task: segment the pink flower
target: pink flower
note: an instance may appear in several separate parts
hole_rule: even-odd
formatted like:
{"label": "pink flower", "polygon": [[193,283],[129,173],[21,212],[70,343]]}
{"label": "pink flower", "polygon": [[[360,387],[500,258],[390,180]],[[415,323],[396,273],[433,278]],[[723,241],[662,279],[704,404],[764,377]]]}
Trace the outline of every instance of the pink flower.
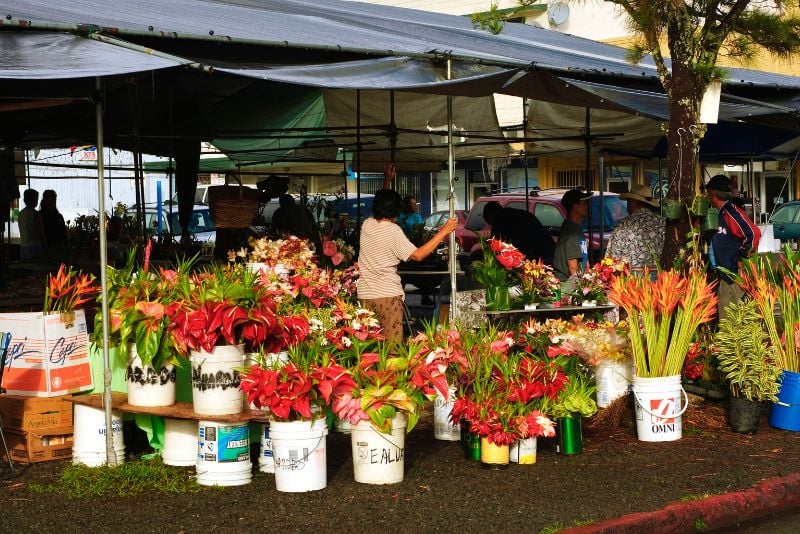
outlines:
{"label": "pink flower", "polygon": [[[331,257],[331,261],[335,267],[336,266],[339,265],[344,259],[344,258],[343,254],[337,252]],[[335,249],[335,245],[334,243],[334,247]]]}

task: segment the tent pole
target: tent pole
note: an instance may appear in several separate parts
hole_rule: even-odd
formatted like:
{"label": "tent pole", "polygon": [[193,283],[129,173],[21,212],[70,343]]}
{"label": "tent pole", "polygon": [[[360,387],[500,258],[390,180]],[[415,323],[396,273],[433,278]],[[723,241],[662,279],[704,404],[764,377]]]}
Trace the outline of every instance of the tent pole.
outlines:
{"label": "tent pole", "polygon": [[[356,229],[356,235],[359,237],[358,244],[355,248],[360,251],[361,207],[360,209],[361,199],[361,114],[361,94],[359,88],[356,91]],[[347,210],[347,206],[344,208]]]}
{"label": "tent pole", "polygon": [[97,162],[98,182],[99,228],[99,243],[101,293],[102,333],[103,342],[102,346],[104,378],[103,391],[103,400],[105,416],[105,422],[107,431],[105,436],[106,446],[106,457],[108,465],[113,466],[118,465],[114,444],[112,418],[112,399],[111,392],[112,372],[110,364],[109,347],[109,313],[107,297],[108,293],[107,278],[107,248],[104,173],[104,143],[102,90],[101,77],[96,77],[95,84],[96,132],[97,136],[96,144],[98,156]]}
{"label": "tent pole", "polygon": [[[524,167],[525,189],[526,211],[530,211],[529,200],[529,187],[528,164],[527,154],[524,148],[521,153],[523,160]],[[523,98],[522,102],[523,106],[523,137],[527,138],[528,134],[528,118],[529,101],[527,98]]]}
{"label": "tent pole", "polygon": [[[448,147],[449,194],[448,200],[449,208],[449,218],[455,217],[455,196],[454,189],[455,181],[454,177],[455,169],[454,157],[453,122],[453,96],[447,95]],[[456,245],[455,232],[452,232],[449,236],[448,251],[448,259],[451,291],[450,296],[449,317],[451,324],[457,320],[458,316],[458,310],[456,305],[457,299],[457,278],[456,274],[457,266],[455,249]],[[452,57],[448,57],[447,64],[447,80],[452,79]]]}
{"label": "tent pole", "polygon": [[607,186],[603,155],[600,153],[598,160],[600,185],[599,186],[599,202],[601,214],[599,218],[599,234],[600,238],[599,245],[600,258],[605,257],[604,242],[604,191]]}
{"label": "tent pole", "polygon": [[[390,160],[392,164],[395,164],[397,137],[397,133],[395,121],[395,92],[390,90],[390,119],[389,130],[390,152]],[[394,180],[398,180],[396,176]]]}
{"label": "tent pole", "polygon": [[[587,192],[592,191],[593,187],[590,168],[591,162],[591,109],[587,107],[585,110],[585,135],[584,139],[585,147],[585,188]],[[588,253],[588,264],[591,264],[592,243],[593,235],[591,222],[592,220],[592,203],[590,198],[588,206],[587,216],[588,222],[588,243],[587,247]],[[601,214],[603,208],[601,204]]]}

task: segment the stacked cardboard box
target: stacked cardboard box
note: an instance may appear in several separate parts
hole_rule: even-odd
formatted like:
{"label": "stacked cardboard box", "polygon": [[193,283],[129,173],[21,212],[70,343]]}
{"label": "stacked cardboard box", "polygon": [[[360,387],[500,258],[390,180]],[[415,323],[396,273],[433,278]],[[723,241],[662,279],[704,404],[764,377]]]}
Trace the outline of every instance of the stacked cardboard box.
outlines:
{"label": "stacked cardboard box", "polygon": [[[0,413],[10,453],[13,460],[28,463],[69,458],[72,454],[73,428],[72,403],[65,397],[44,398],[8,395],[0,395]],[[0,446],[0,455],[6,455]]]}

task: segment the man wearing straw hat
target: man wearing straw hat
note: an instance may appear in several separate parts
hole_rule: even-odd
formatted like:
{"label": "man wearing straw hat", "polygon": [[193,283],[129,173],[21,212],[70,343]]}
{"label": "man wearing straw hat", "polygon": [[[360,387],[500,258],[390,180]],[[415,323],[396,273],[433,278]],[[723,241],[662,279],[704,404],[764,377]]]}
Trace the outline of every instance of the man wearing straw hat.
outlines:
{"label": "man wearing straw hat", "polygon": [[619,198],[627,201],[628,216],[620,221],[611,234],[606,255],[618,259],[623,259],[628,262],[633,272],[642,272],[645,267],[655,271],[663,249],[665,238],[666,220],[659,212],[659,201],[652,197],[652,192],[647,185],[637,184],[632,186],[630,192],[621,194]]}
{"label": "man wearing straw hat", "polygon": [[732,186],[730,178],[724,175],[714,175],[705,186],[710,205],[719,210],[719,227],[710,239],[709,254],[709,262],[719,281],[717,289],[718,297],[718,315],[720,319],[726,317],[725,309],[728,304],[740,301],[744,291],[734,282],[733,277],[738,271],[740,260],[747,257],[757,250],[761,234],[759,228],[750,220],[742,209],[732,202]]}

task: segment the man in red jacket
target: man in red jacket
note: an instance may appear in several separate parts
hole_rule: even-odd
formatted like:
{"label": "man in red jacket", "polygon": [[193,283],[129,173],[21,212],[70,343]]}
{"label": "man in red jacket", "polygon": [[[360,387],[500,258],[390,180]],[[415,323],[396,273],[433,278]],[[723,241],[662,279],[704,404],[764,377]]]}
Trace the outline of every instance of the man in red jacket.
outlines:
{"label": "man in red jacket", "polygon": [[747,216],[743,210],[731,201],[732,193],[731,180],[723,175],[714,175],[705,186],[711,206],[719,210],[719,228],[711,238],[709,257],[712,268],[716,273],[719,281],[717,291],[719,300],[718,307],[718,315],[720,319],[726,317],[725,308],[728,304],[740,301],[744,293],[734,281],[730,273],[738,274],[740,260],[747,257],[757,250],[761,234],[759,229]]}

